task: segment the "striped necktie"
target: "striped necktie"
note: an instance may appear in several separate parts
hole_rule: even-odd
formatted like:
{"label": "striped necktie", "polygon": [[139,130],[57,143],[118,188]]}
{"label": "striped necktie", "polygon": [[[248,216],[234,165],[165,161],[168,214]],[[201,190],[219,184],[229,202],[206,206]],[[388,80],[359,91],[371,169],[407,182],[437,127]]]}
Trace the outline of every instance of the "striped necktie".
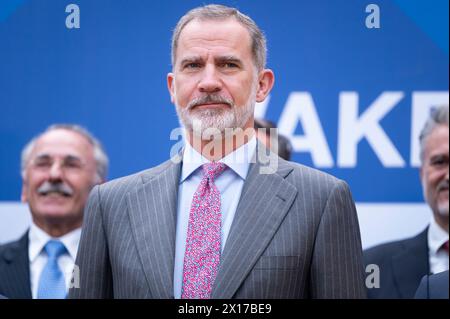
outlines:
{"label": "striped necktie", "polygon": [[37,298],[40,299],[64,299],[66,296],[66,291],[64,275],[59,266],[58,261],[59,257],[66,253],[67,250],[63,243],[58,240],[51,240],[45,245],[44,249],[46,252],[48,257],[48,261],[43,270],[40,277],[39,282]]}

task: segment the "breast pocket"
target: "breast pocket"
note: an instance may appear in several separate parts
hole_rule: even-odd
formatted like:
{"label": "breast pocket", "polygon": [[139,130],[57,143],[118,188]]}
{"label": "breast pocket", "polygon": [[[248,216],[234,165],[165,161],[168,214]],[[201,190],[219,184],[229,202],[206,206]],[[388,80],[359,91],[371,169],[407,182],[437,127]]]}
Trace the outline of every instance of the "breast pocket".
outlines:
{"label": "breast pocket", "polygon": [[253,269],[267,269],[288,270],[294,270],[299,269],[301,260],[301,256],[262,256],[257,263]]}
{"label": "breast pocket", "polygon": [[306,290],[306,284],[305,277],[307,272],[303,269],[304,257],[300,256],[261,256],[250,273],[237,294],[236,298],[251,299],[279,299],[299,298],[303,297]]}

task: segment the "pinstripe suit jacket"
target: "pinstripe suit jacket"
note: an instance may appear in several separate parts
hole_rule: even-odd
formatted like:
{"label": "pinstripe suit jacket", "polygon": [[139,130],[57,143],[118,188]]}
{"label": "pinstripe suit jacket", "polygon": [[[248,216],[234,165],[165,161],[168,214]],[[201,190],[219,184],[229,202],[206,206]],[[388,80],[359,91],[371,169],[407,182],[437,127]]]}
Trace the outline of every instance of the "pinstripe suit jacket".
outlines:
{"label": "pinstripe suit jacket", "polygon": [[[364,272],[359,229],[355,207],[348,187],[346,183],[320,171],[280,159],[276,174],[264,175],[259,173],[260,163],[252,164],[244,186],[228,239],[221,258],[221,262],[211,298],[364,298],[366,294],[364,286]],[[82,235],[76,263],[80,271],[80,288],[70,289],[69,298],[173,298],[173,282],[178,188],[182,163],[168,161],[157,167],[95,187],[92,191],[86,209]]]}
{"label": "pinstripe suit jacket", "polygon": [[30,279],[30,267],[28,251],[29,240],[27,231],[19,240],[9,243],[0,246],[0,293],[11,299],[31,299],[32,297]]}

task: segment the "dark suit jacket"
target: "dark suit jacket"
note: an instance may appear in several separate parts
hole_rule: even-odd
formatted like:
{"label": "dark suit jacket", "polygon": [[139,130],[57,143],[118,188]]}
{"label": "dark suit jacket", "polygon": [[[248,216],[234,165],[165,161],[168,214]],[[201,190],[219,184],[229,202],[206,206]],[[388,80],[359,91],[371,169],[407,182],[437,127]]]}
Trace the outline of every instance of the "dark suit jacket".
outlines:
{"label": "dark suit jacket", "polygon": [[415,296],[416,299],[449,299],[449,270],[443,272],[431,275],[427,275],[423,277]]}
{"label": "dark suit jacket", "polygon": [[378,265],[380,270],[380,288],[368,288],[368,297],[375,299],[407,299],[414,298],[415,293],[422,277],[429,274],[428,241],[427,238],[428,227],[415,237],[380,245],[369,249],[364,252],[364,261],[366,265],[373,264]]}
{"label": "dark suit jacket", "polygon": [[31,299],[32,297],[30,283],[29,258],[28,254],[28,231],[17,241],[6,244],[0,246],[0,293],[10,299]]}

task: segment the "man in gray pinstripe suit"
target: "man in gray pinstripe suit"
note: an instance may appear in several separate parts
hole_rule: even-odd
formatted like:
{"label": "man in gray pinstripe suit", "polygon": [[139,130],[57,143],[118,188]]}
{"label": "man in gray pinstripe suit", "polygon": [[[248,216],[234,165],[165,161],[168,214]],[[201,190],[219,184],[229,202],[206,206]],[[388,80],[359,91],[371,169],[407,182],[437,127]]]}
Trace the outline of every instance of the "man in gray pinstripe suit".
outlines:
{"label": "man in gray pinstripe suit", "polygon": [[[172,73],[168,73],[168,89],[186,134],[186,147],[170,160],[154,168],[95,187],[91,193],[86,210],[81,242],[76,263],[80,269],[79,287],[71,289],[70,298],[330,298],[365,298],[361,242],[355,206],[346,183],[322,172],[283,160],[271,154],[269,165],[272,171],[266,169],[265,148],[255,140],[253,128],[254,103],[264,101],[274,83],[273,71],[265,68],[266,46],[263,34],[252,20],[235,9],[217,5],[209,5],[189,11],[177,24],[172,41]],[[213,232],[215,225],[194,217],[204,211],[213,212],[218,203],[220,214],[200,215],[219,219],[219,234]],[[201,199],[210,201],[206,206],[196,205],[199,190],[203,187],[216,196]],[[205,167],[222,166],[220,175],[208,175]],[[187,266],[194,253],[211,262],[205,264],[201,259]],[[196,231],[199,225],[205,226],[204,233]],[[210,258],[212,253],[219,253],[220,259]],[[217,248],[212,243],[218,238],[220,242]],[[191,289],[195,294],[186,294]]]}

